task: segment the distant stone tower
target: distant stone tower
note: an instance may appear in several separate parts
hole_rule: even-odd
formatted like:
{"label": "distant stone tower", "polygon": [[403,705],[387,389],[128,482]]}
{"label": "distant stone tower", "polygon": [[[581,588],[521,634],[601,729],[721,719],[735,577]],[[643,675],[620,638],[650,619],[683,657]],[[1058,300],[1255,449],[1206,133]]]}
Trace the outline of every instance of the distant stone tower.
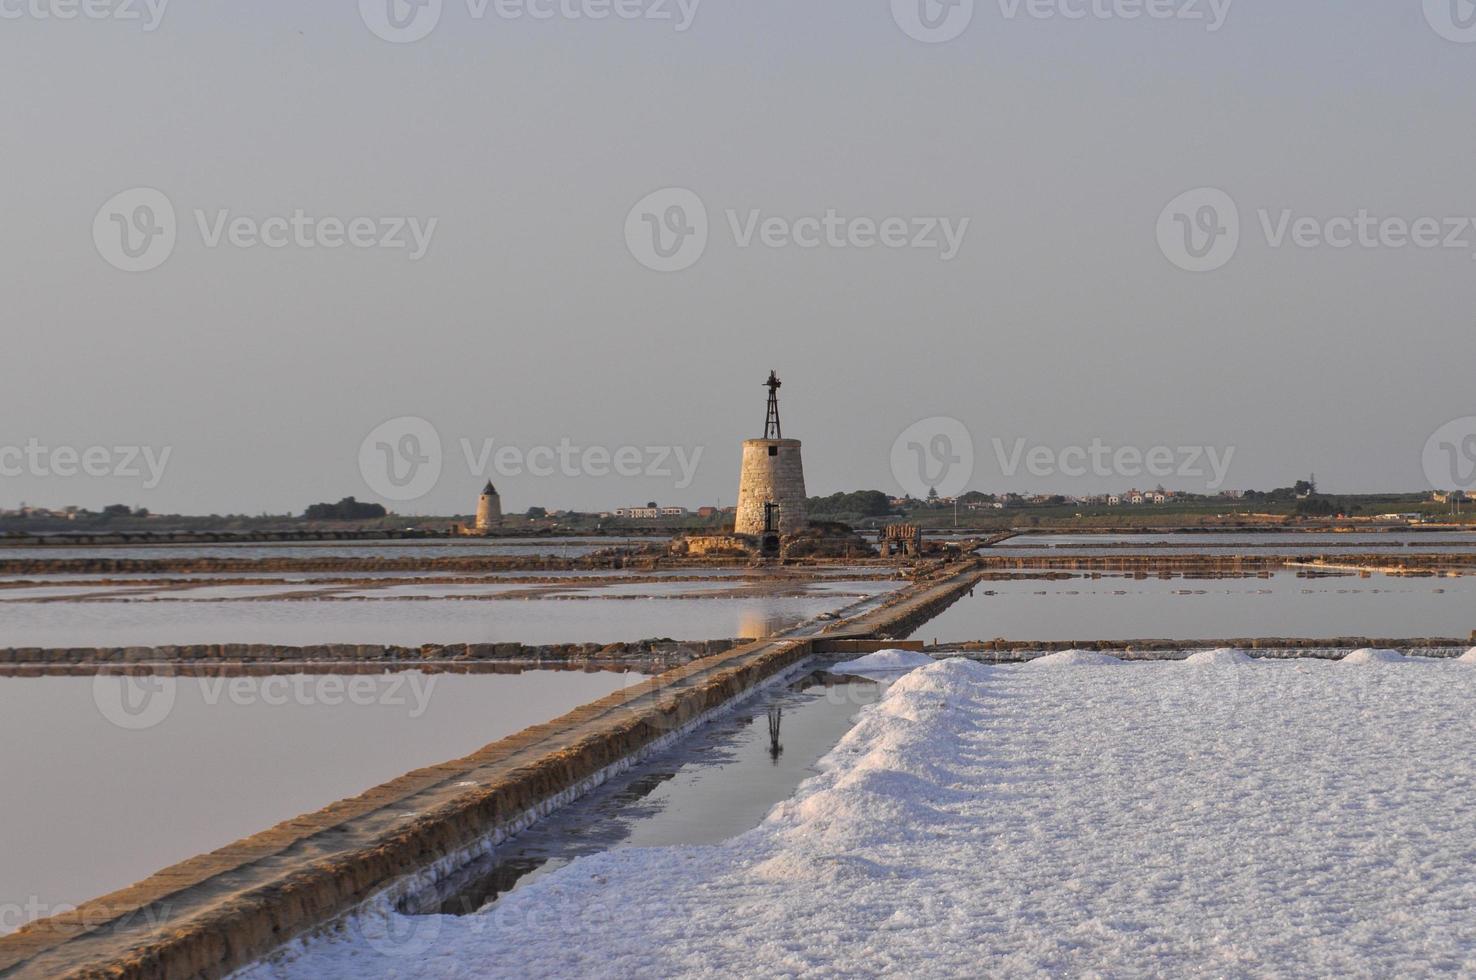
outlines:
{"label": "distant stone tower", "polygon": [[476,531],[486,531],[501,524],[503,516],[501,506],[500,497],[494,485],[489,481],[479,497],[476,518]]}
{"label": "distant stone tower", "polygon": [[804,480],[800,441],[782,438],[776,394],[782,383],[772,371],[766,385],[769,389],[768,410],[764,438],[744,441],[742,464],[735,530],[737,534],[763,536],[766,532],[788,536],[808,528],[807,497]]}

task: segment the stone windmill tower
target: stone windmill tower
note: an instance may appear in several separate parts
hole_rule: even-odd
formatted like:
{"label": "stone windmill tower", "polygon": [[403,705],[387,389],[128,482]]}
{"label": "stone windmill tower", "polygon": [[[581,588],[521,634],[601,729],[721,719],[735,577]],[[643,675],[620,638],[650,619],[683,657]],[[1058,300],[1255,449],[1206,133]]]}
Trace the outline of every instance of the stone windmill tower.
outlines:
{"label": "stone windmill tower", "polygon": [[500,497],[494,485],[489,481],[479,497],[476,515],[476,531],[484,532],[501,524],[503,519]]}
{"label": "stone windmill tower", "polygon": [[757,536],[794,534],[808,527],[807,498],[804,480],[800,440],[783,439],[776,393],[783,384],[772,370],[766,385],[769,390],[767,419],[763,438],[743,442],[742,464],[735,530],[736,534]]}

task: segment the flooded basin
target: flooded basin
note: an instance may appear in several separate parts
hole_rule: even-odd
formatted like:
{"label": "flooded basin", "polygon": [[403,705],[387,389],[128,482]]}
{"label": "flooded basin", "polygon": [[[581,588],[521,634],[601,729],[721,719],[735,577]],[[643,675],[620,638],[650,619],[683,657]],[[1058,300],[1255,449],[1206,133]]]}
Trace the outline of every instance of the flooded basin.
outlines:
{"label": "flooded basin", "polygon": [[641,674],[540,671],[490,674],[306,674],[258,676],[0,677],[0,786],[4,787],[4,835],[0,837],[0,929],[4,932],[145,878],[158,870],[374,787],[414,769],[447,761],[644,679]]}
{"label": "flooded basin", "polygon": [[1143,578],[1109,574],[1047,579],[1021,577],[981,582],[972,596],[964,598],[922,628],[919,635],[949,643],[995,639],[1055,641],[1148,639],[1210,639],[1259,636],[1308,637],[1358,636],[1466,638],[1476,626],[1476,577],[1416,578],[1394,576],[1324,575],[1306,577],[1287,571],[1261,578]]}
{"label": "flooded basin", "polygon": [[887,592],[895,584],[863,582],[848,590],[827,582],[795,587],[799,594],[704,597],[645,596],[602,599],[597,590],[578,596],[472,601],[442,598],[339,601],[270,600],[202,602],[9,602],[0,604],[0,647],[67,647],[226,643],[266,643],[292,645],[323,643],[391,644],[513,642],[532,644],[633,641],[655,637],[702,639],[767,636]]}

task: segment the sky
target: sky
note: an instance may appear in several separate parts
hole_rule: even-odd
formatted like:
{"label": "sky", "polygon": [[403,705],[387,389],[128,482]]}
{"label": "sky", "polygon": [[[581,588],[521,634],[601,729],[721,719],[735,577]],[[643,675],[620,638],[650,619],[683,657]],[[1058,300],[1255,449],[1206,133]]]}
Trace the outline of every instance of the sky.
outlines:
{"label": "sky", "polygon": [[284,513],[353,494],[407,514],[469,513],[490,478],[508,510],[734,503],[741,440],[762,436],[766,373],[779,371],[785,436],[802,439],[810,493],[856,489],[1092,493],[1158,485],[1193,491],[1283,486],[1312,473],[1330,491],[1476,486],[1476,192],[1470,80],[1476,73],[1476,11],[1467,0],[1150,0],[808,0],[557,0],[339,0],[329,3],[0,0],[0,157],[4,162],[0,376],[0,507],[127,504],[165,513]]}

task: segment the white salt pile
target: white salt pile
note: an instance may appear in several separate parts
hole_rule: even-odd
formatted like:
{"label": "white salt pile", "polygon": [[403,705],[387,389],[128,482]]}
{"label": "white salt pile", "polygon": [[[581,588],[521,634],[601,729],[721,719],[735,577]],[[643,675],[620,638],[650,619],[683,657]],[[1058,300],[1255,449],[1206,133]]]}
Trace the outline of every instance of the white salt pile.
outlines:
{"label": "white salt pile", "polygon": [[1476,647],[1473,648],[1459,658],[1458,657],[1458,662],[1467,663],[1476,663]]}
{"label": "white salt pile", "polygon": [[922,653],[893,649],[888,649],[836,665],[831,668],[832,673],[847,674],[884,674],[908,672],[935,663],[934,658]]}
{"label": "white salt pile", "polygon": [[1205,673],[1166,663],[1141,663],[1124,670],[996,671],[955,657],[902,676],[816,767],[817,773],[754,829],[719,845],[612,848],[525,883],[472,916],[402,916],[388,899],[339,929],[322,929],[237,980],[673,978],[1076,976],[1468,976],[1476,962],[1476,870],[1468,816],[1476,753],[1451,750],[1476,696],[1476,670],[1392,669],[1375,684],[1351,684],[1335,670],[1255,669]]}
{"label": "white salt pile", "polygon": [[1354,652],[1344,657],[1340,662],[1357,665],[1383,663],[1403,663],[1407,659],[1397,651],[1391,650],[1382,650],[1365,648]]}
{"label": "white salt pile", "polygon": [[1121,664],[1121,659],[1109,655],[1096,652],[1080,650],[1070,650],[1052,654],[1036,659],[1025,664],[1026,668],[1052,668],[1086,666],[1101,666]]}
{"label": "white salt pile", "polygon": [[1184,664],[1198,666],[1220,666],[1249,664],[1255,661],[1243,651],[1227,648],[1213,650],[1196,652],[1183,661]]}

